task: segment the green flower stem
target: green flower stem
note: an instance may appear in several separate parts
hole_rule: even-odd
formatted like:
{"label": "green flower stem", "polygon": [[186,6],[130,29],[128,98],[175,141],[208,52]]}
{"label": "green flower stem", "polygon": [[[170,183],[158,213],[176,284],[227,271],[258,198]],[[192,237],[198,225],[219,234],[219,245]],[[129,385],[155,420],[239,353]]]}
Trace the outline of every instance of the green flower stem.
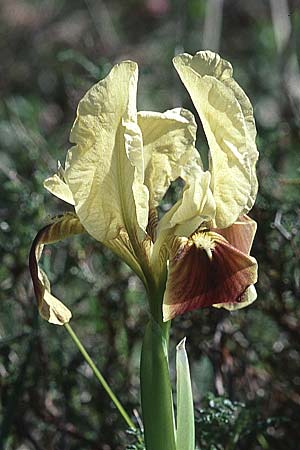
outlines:
{"label": "green flower stem", "polygon": [[116,407],[129,427],[134,430],[137,430],[134,424],[117,398],[113,392],[105,379],[96,366],[72,328],[69,323],[65,323],[64,325],[74,342],[83,356],[85,360],[91,368],[94,374]]}
{"label": "green flower stem", "polygon": [[147,450],[176,450],[175,426],[171,385],[170,380],[168,360],[168,340],[170,323],[158,323],[152,317],[147,326],[142,347],[141,362],[141,393],[142,411],[144,427],[145,442]]}

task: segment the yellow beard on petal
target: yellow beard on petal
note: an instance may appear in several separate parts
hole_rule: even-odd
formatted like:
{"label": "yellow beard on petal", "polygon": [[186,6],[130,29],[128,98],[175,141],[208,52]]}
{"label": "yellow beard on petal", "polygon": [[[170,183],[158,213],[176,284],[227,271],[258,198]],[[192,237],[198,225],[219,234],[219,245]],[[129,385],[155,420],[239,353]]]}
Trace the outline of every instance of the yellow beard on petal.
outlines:
{"label": "yellow beard on petal", "polygon": [[177,253],[172,255],[169,261],[168,278],[163,303],[163,315],[166,322],[179,314],[199,308],[225,303],[237,303],[242,301],[244,293],[248,287],[257,281],[257,265],[256,260],[229,244],[227,240],[219,234],[209,231],[198,231],[189,238],[185,245],[181,245]]}
{"label": "yellow beard on petal", "polygon": [[210,237],[209,233],[203,232],[197,232],[192,235],[190,239],[191,243],[195,245],[197,249],[203,249],[206,253],[209,259],[212,260],[212,253],[216,245],[214,240]]}

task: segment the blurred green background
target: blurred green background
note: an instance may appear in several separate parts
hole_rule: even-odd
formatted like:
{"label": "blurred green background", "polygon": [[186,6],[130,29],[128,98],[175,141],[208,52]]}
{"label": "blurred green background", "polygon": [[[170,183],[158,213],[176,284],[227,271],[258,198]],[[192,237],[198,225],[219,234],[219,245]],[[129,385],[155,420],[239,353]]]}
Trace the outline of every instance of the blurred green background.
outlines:
{"label": "blurred green background", "polygon": [[[78,101],[92,84],[107,74],[113,64],[127,58],[139,62],[140,72],[138,108],[161,111],[180,105],[194,109],[171,64],[173,55],[182,51],[214,50],[233,63],[236,79],[249,95],[254,106],[261,156],[258,168],[260,187],[258,199],[252,214],[259,224],[253,252],[259,263],[258,300],[248,309],[233,313],[211,309],[203,309],[176,319],[173,324],[170,359],[173,365],[175,344],[185,335],[190,359],[196,407],[203,407],[206,392],[228,397],[232,402],[244,402],[255,426],[242,428],[239,443],[228,444],[230,422],[216,427],[215,442],[205,443],[200,419],[199,429],[201,449],[294,450],[299,447],[300,387],[300,266],[299,262],[300,242],[300,2],[283,0],[127,0],[0,0],[0,179],[1,191],[0,214],[0,367],[1,413],[0,450],[98,450],[123,449],[133,441],[125,432],[126,427],[105,393],[98,385],[64,328],[50,325],[38,318],[27,263],[29,248],[36,233],[52,216],[65,211],[67,206],[47,193],[42,186],[43,180],[55,171],[57,158],[63,162],[69,145],[68,136]],[[73,313],[72,325],[129,413],[140,418],[139,381],[139,357],[142,337],[148,314],[143,288],[131,271],[107,250],[88,237],[80,237],[45,248],[43,263],[56,295],[64,300]],[[198,148],[205,152],[207,145],[199,124]]]}

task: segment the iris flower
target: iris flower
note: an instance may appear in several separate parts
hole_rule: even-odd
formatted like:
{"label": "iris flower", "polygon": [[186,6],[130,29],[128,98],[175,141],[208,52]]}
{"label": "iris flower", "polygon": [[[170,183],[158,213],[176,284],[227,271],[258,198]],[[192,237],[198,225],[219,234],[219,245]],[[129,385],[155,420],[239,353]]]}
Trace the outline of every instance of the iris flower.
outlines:
{"label": "iris flower", "polygon": [[[193,102],[202,123],[209,147],[209,170],[204,170],[199,153],[195,146],[197,127],[192,113],[182,108],[171,109],[162,113],[145,111],[137,112],[136,103],[138,72],[137,63],[126,61],[114,66],[108,76],[92,87],[80,101],[70,136],[73,147],[68,151],[64,167],[59,164],[57,173],[44,181],[44,186],[53,194],[74,207],[74,211],[55,218],[36,235],[30,255],[30,268],[40,313],[50,323],[63,324],[70,320],[71,313],[65,305],[51,294],[48,278],[38,265],[44,244],[56,242],[72,235],[86,232],[118,255],[135,271],[146,287],[151,313],[160,322],[167,321],[184,312],[207,306],[223,307],[231,310],[247,305],[256,299],[254,284],[257,280],[257,262],[249,255],[257,225],[247,215],[254,203],[257,191],[257,181],[255,167],[258,155],[255,143],[256,131],[252,108],[249,99],[234,79],[231,64],[208,50],[194,55],[182,54],[174,57],[174,65]],[[179,178],[184,181],[183,193],[175,204],[159,218],[159,207],[171,183]]]}

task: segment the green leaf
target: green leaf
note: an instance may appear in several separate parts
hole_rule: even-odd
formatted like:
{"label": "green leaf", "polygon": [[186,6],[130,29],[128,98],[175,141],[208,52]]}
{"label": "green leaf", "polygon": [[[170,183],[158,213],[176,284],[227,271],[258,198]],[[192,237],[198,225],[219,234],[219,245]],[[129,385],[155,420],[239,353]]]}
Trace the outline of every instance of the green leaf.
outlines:
{"label": "green leaf", "polygon": [[176,445],[177,450],[195,450],[195,433],[194,414],[193,399],[189,364],[185,346],[186,337],[177,346],[176,362],[177,378],[177,447]]}

